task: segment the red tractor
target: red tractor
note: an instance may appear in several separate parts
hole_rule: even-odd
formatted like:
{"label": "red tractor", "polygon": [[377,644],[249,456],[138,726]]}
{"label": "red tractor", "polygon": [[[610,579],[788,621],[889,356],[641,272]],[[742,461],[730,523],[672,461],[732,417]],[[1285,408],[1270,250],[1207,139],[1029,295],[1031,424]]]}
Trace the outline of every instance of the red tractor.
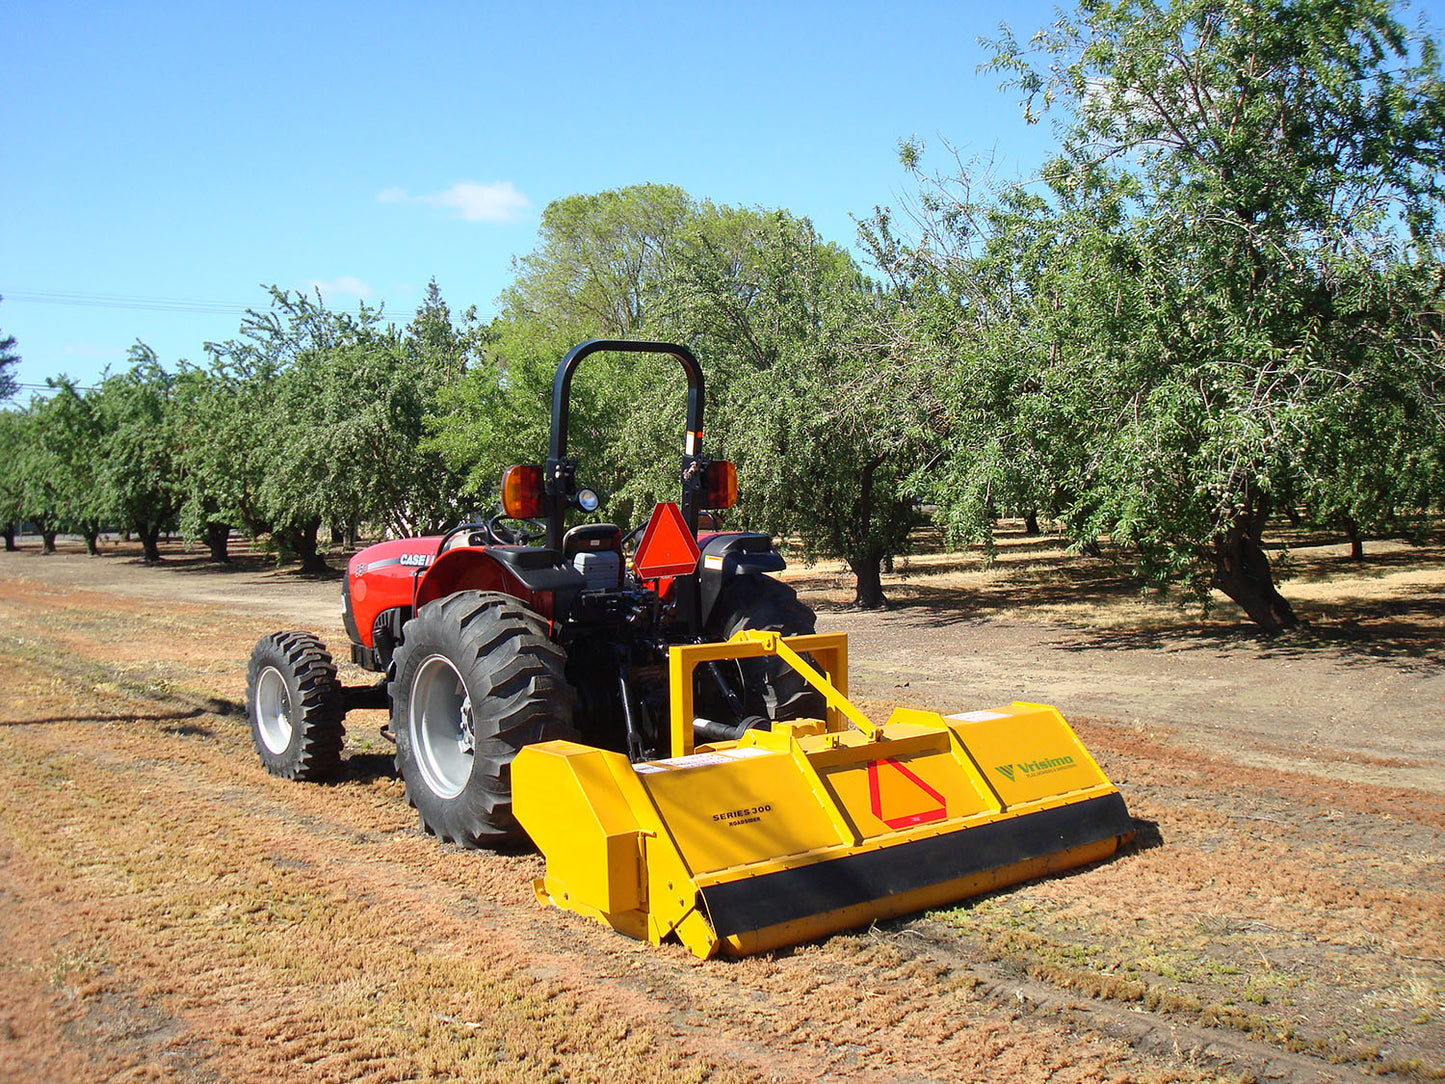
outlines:
{"label": "red tractor", "polygon": [[[503,478],[501,512],[487,522],[465,522],[443,535],[382,542],[358,552],[350,561],[342,596],[353,663],[386,676],[372,687],[343,688],[326,647],[309,632],[276,632],[257,643],[248,668],[248,710],[256,749],[269,772],[288,779],[323,780],[338,770],[348,709],[389,706],[397,769],[424,830],[467,847],[497,844],[523,834],[512,816],[510,762],[527,745],[561,737],[627,754],[634,763],[667,755],[670,712],[666,660],[671,645],[725,640],[745,627],[799,634],[814,632],[814,616],[790,588],[766,574],[786,567],[767,534],[717,530],[715,514],[737,498],[734,465],[701,455],[704,396],[703,371],[688,348],[666,343],[596,340],[577,345],[561,361],[554,377],[549,455],[543,465],[511,467]],[[687,377],[686,447],[681,458],[681,501],[658,506],[648,523],[629,532],[611,523],[566,523],[598,511],[599,496],[577,481],[577,462],[566,454],[571,378],[582,361],[600,350],[671,355]],[[725,741],[780,720],[822,715],[822,699],[790,668],[773,658],[706,664],[695,676],[696,731],[701,741]],[[705,512],[713,529],[698,530]]]}

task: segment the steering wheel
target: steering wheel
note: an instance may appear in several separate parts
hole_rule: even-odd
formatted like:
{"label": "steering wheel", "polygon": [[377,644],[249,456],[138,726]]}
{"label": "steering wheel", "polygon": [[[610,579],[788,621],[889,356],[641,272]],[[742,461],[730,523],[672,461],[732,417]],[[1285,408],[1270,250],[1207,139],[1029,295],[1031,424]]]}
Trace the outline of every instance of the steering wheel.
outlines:
{"label": "steering wheel", "polygon": [[624,553],[635,548],[637,543],[647,526],[647,521],[634,527],[623,535],[621,542]]}
{"label": "steering wheel", "polygon": [[547,525],[539,520],[510,517],[503,514],[495,516],[487,522],[486,529],[491,538],[499,544],[508,545],[528,545],[544,537],[547,532]]}
{"label": "steering wheel", "polygon": [[489,525],[474,521],[469,521],[458,525],[447,531],[442,538],[437,548],[438,555],[445,552],[448,544],[452,539],[463,532],[482,531],[489,531]]}

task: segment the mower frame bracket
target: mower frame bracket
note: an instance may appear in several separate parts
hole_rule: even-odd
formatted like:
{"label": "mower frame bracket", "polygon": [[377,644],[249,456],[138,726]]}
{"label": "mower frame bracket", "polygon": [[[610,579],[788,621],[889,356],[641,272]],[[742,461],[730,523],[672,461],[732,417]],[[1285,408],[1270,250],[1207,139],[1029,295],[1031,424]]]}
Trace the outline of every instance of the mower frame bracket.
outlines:
{"label": "mower frame bracket", "polygon": [[[778,656],[824,697],[827,706],[826,731],[845,731],[850,723],[873,741],[884,739],[883,727],[871,721],[847,699],[847,635],[842,633],[816,634],[785,637],[776,632],[750,629],[737,632],[729,641],[675,646],[669,649],[671,721],[671,757],[690,756],[694,749],[694,719],[693,672],[697,666],[709,661]],[[814,658],[822,672],[802,657],[803,653]]]}

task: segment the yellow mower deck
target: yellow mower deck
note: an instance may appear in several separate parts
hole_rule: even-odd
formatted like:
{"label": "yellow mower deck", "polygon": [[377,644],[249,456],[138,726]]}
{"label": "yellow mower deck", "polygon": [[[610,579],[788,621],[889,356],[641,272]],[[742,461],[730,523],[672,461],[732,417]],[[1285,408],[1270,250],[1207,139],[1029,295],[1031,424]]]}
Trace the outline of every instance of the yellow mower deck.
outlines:
{"label": "yellow mower deck", "polygon": [[[628,935],[658,943],[673,933],[698,956],[743,955],[799,942],[886,917],[917,911],[1107,857],[1134,831],[1123,799],[1055,709],[1027,702],[951,716],[899,708],[882,728],[868,720],[846,699],[846,637],[840,634],[788,638],[749,630],[726,642],[672,648],[673,758],[633,765],[624,755],[559,740],[525,748],[513,763],[514,814],[547,859],[546,876],[535,884],[539,899],[596,919]],[[826,696],[827,719],[795,722],[693,749],[692,670],[703,661],[780,655]],[[822,675],[799,656],[811,655]]]}

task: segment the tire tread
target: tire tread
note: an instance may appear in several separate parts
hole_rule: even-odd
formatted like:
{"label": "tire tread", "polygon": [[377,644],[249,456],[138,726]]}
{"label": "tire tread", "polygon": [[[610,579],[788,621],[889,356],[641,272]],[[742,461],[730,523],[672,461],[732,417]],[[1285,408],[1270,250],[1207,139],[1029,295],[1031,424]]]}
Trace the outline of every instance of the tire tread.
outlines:
{"label": "tire tread", "polygon": [[[343,696],[334,661],[320,640],[307,631],[291,630],[267,635],[256,645],[248,669],[248,715],[253,721],[253,740],[268,771],[279,777],[299,781],[321,781],[334,777],[339,769],[345,737]],[[295,688],[293,740],[285,755],[268,754],[254,730],[254,689],[259,673],[267,666],[276,666]]]}
{"label": "tire tread", "polygon": [[[468,847],[488,846],[522,837],[511,811],[510,763],[523,746],[553,738],[575,736],[571,723],[573,694],[564,677],[566,655],[547,635],[547,624],[513,597],[495,593],[462,591],[429,604],[410,622],[396,656],[396,674],[389,687],[394,712],[392,730],[399,735],[396,757],[397,770],[405,782],[407,801],[417,808],[422,829],[444,840]],[[446,801],[426,791],[419,772],[408,773],[409,746],[407,682],[413,655],[443,653],[447,643],[453,648],[453,661],[472,693],[476,730],[472,774],[461,795]],[[475,714],[479,699],[487,704],[483,714]]]}

